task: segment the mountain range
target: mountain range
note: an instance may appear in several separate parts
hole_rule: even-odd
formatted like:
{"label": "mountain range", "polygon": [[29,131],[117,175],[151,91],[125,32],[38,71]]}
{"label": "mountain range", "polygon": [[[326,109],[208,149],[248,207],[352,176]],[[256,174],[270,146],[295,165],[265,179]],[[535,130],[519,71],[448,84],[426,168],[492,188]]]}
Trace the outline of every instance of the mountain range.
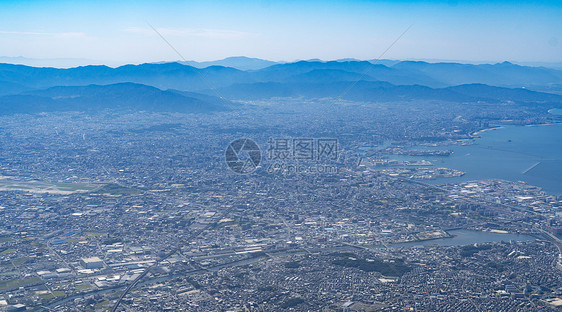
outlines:
{"label": "mountain range", "polygon": [[277,62],[255,58],[251,58],[242,56],[238,56],[236,57],[229,57],[221,60],[200,62],[194,61],[179,61],[179,63],[192,66],[198,68],[205,68],[211,66],[218,66],[229,67],[241,70],[257,70],[265,68],[279,63]]}
{"label": "mountain range", "polygon": [[187,113],[202,113],[225,110],[229,108],[228,104],[217,98],[205,95],[177,92],[170,90],[164,91],[154,87],[135,83],[119,83],[107,85],[70,86],[53,87],[41,90],[26,91],[16,95],[6,95],[0,97],[0,114],[53,112],[60,111],[73,111],[96,112],[105,110],[132,111],[180,112]]}
{"label": "mountain range", "polygon": [[152,63],[114,67],[96,65],[61,69],[8,64],[0,64],[0,113],[72,110],[91,111],[110,108],[152,111],[193,112],[209,112],[231,109],[233,104],[219,98],[218,93],[233,100],[248,100],[291,96],[318,97],[342,97],[348,100],[365,101],[382,101],[428,99],[459,102],[482,101],[494,102],[549,103],[562,103],[562,70],[517,65],[508,62],[477,65],[454,63],[431,63],[415,61],[384,62],[388,65],[350,59],[326,62],[315,60],[281,63],[241,57],[224,59],[221,63],[249,69],[244,70],[214,64],[206,67],[201,63],[197,64],[200,68],[175,62],[169,63]]}

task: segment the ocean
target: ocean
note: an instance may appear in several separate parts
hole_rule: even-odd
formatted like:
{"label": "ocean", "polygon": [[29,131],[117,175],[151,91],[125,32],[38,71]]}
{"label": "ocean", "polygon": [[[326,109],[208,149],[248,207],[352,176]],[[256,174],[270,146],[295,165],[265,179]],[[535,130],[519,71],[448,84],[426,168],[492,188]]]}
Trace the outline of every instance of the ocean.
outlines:
{"label": "ocean", "polygon": [[438,147],[430,149],[448,149],[454,152],[450,157],[405,156],[393,156],[392,159],[412,159],[419,160],[423,159],[431,161],[435,167],[444,167],[456,169],[466,172],[465,176],[454,178],[443,178],[425,181],[432,184],[436,184],[487,179],[501,179],[515,181],[524,181],[532,185],[538,186],[548,193],[562,195],[562,124],[553,124],[549,125],[525,126],[506,126],[480,133],[480,138],[474,139],[475,145]]}

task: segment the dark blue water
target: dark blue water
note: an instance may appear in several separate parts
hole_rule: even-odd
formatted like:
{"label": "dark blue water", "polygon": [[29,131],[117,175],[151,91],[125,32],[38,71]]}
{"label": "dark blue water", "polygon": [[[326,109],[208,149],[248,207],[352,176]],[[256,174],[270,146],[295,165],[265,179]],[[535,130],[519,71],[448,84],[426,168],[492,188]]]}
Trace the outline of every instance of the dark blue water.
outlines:
{"label": "dark blue water", "polygon": [[480,134],[481,138],[475,139],[476,145],[439,147],[435,149],[448,149],[453,150],[454,154],[448,157],[429,157],[397,156],[391,158],[398,159],[424,159],[429,160],[437,167],[444,167],[456,169],[466,172],[463,177],[437,179],[427,181],[435,184],[496,178],[515,181],[523,181],[540,187],[547,192],[558,195],[562,194],[562,123],[553,125],[527,126],[504,126],[504,128],[487,131]]}

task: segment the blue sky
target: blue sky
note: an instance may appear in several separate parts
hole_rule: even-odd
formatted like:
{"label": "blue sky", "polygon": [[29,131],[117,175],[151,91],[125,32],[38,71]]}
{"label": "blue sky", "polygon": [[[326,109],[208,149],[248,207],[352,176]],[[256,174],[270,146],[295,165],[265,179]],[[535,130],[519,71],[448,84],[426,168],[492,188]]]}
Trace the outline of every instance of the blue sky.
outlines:
{"label": "blue sky", "polygon": [[383,57],[393,59],[435,59],[480,62],[515,61],[562,62],[562,3],[558,1],[295,1],[138,1],[0,1],[0,56],[39,58],[77,58],[101,61],[110,64],[175,60],[180,59],[146,23],[153,25],[188,60],[211,60],[240,55],[286,61],[315,58],[328,60],[342,58],[372,59],[377,57],[410,25],[414,25]]}

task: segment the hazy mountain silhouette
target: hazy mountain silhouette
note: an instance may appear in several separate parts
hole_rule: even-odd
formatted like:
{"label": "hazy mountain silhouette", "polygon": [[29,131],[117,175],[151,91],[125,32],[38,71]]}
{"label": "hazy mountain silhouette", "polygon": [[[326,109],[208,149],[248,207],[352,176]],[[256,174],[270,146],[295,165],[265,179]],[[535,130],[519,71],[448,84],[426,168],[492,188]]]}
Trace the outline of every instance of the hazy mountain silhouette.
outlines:
{"label": "hazy mountain silhouette", "polygon": [[17,83],[10,82],[0,81],[0,96],[21,93],[21,92],[31,90],[31,88],[25,86]]}
{"label": "hazy mountain silhouette", "polygon": [[491,99],[503,101],[526,102],[556,102],[562,100],[562,96],[553,94],[533,91],[521,88],[513,88],[495,87],[483,84],[467,84],[446,88],[459,94],[486,99]]}
{"label": "hazy mountain silhouette", "polygon": [[391,66],[393,68],[403,72],[408,72],[413,74],[424,75],[433,79],[451,86],[452,85],[479,83],[497,86],[502,86],[519,87],[546,86],[552,84],[558,84],[562,82],[562,71],[543,67],[533,67],[516,65],[508,62],[493,64],[487,64],[477,65],[453,63],[430,63],[415,61],[405,61]]}
{"label": "hazy mountain silhouette", "polygon": [[220,60],[199,62],[195,61],[179,62],[179,63],[192,66],[198,68],[205,68],[211,66],[219,66],[230,67],[241,70],[257,70],[265,68],[279,63],[271,61],[255,58],[250,58],[242,56],[238,56],[236,57],[230,57]]}
{"label": "hazy mountain silhouette", "polygon": [[186,91],[227,87],[233,84],[246,83],[281,82],[289,83],[294,82],[308,83],[358,80],[360,76],[364,81],[385,81],[397,85],[421,85],[435,88],[476,83],[507,87],[525,87],[543,90],[562,84],[562,71],[541,67],[532,67],[516,65],[508,63],[477,65],[451,63],[401,62],[389,67],[381,64],[375,64],[365,61],[324,62],[320,61],[300,61],[294,63],[278,64],[258,70],[245,71],[223,66],[211,66],[199,69],[191,66],[175,63],[128,65],[113,68],[105,66],[86,66],[67,69],[39,68],[20,65],[0,64],[0,81],[17,84],[31,88],[46,88],[56,86],[70,86],[96,84],[111,84],[123,82],[131,82],[149,85],[162,89],[174,89]]}
{"label": "hazy mountain silhouette", "polygon": [[[423,99],[462,102],[478,101],[497,102],[511,101],[521,103],[562,103],[560,95],[537,92],[531,90],[559,90],[562,83],[562,71],[540,67],[521,66],[508,63],[477,65],[453,63],[400,62],[390,66],[362,61],[347,60],[343,61],[303,61],[274,65],[258,70],[244,70],[214,65],[200,69],[175,62],[171,63],[130,65],[113,68],[106,66],[88,66],[65,69],[32,67],[20,65],[0,64],[0,108],[4,111],[32,112],[66,110],[101,110],[107,108],[158,111],[204,112],[226,109],[229,105],[217,97],[216,90],[228,99],[255,99],[299,96],[320,98],[341,96],[345,99],[360,101],[383,101]],[[244,62],[248,58],[232,58],[231,61]],[[344,93],[354,83],[353,88]]]}
{"label": "hazy mountain silhouette", "polygon": [[56,86],[75,86],[95,84],[104,85],[125,82],[130,82],[149,85],[163,89],[197,90],[198,89],[209,88],[210,85],[219,86],[229,85],[237,81],[252,81],[247,72],[237,70],[233,68],[213,66],[202,69],[197,69],[193,67],[176,63],[127,65],[114,68],[103,66],[88,66],[65,69],[31,67],[22,65],[0,64],[0,81],[11,82],[34,88],[46,88]]}
{"label": "hazy mountain silhouette", "polygon": [[229,109],[223,101],[207,95],[189,96],[171,91],[164,91],[151,86],[132,83],[118,83],[120,84],[79,86],[69,87],[54,87],[42,90],[35,90],[16,95],[9,95],[0,97],[0,114],[15,113],[31,113],[61,111],[79,111],[94,112],[106,110],[144,111],[165,112],[202,113]]}
{"label": "hazy mountain silhouette", "polygon": [[350,82],[343,82],[315,83],[279,83],[275,82],[246,84],[238,84],[225,88],[219,90],[220,93],[227,97],[234,99],[245,100],[260,99],[278,97],[308,97],[315,98],[338,97],[348,100],[372,102],[383,101],[426,99],[457,101],[467,101],[476,98],[445,89],[433,89],[429,87],[417,85],[395,85],[385,82],[377,82],[361,81],[357,83],[352,87]]}
{"label": "hazy mountain silhouette", "polygon": [[[312,83],[316,82],[320,79],[326,82],[326,77],[332,77],[331,82],[352,80],[356,80],[362,77],[362,80],[381,81],[386,81],[395,84],[417,84],[433,86],[446,86],[446,84],[441,83],[423,74],[414,74],[403,72],[381,64],[375,64],[365,61],[347,61],[343,62],[333,61],[328,62],[314,61],[301,61],[294,63],[280,64],[269,67],[253,73],[254,79],[258,81],[265,82],[275,81],[278,82],[292,82],[295,75],[299,81],[304,82],[303,77],[308,77],[307,82]],[[359,75],[350,75],[352,73]]]}
{"label": "hazy mountain silhouette", "polygon": [[360,81],[351,87],[351,82],[307,83],[280,83],[276,82],[244,84],[236,84],[219,90],[225,97],[237,100],[247,100],[264,99],[278,97],[308,97],[315,98],[338,97],[347,100],[370,102],[387,102],[401,100],[411,101],[418,100],[434,100],[454,102],[470,102],[485,101],[491,103],[511,101],[518,103],[562,103],[562,96],[523,89],[513,89],[501,87],[496,87],[480,84],[463,85],[459,86],[442,88],[434,88],[418,85],[395,85],[385,82]]}

